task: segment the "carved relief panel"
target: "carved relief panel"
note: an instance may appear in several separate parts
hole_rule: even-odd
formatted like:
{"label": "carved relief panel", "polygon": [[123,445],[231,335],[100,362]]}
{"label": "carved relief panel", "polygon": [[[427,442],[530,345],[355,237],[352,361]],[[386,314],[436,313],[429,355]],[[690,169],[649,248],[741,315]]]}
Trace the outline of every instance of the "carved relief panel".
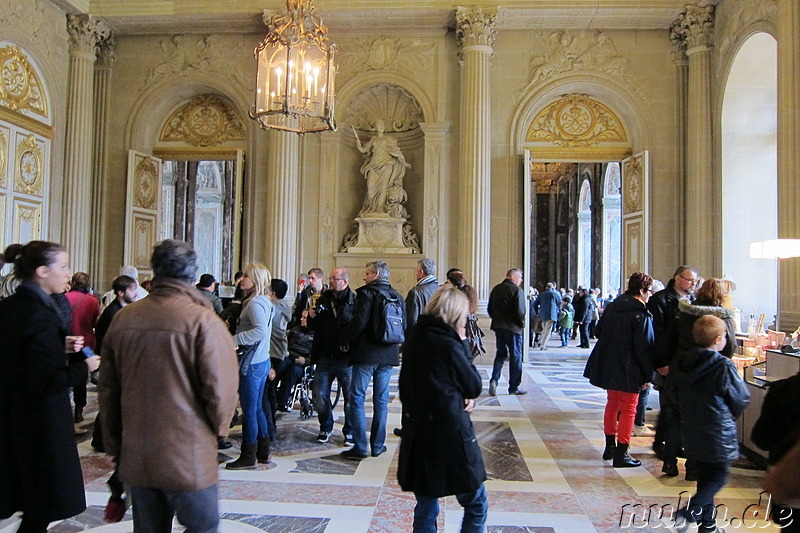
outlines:
{"label": "carved relief panel", "polygon": [[44,171],[44,140],[39,140],[32,134],[25,135],[18,132],[14,170],[14,191],[20,193],[39,197],[43,197]]}
{"label": "carved relief panel", "polygon": [[157,242],[159,235],[159,228],[161,197],[162,165],[161,160],[151,156],[130,150],[128,162],[128,177],[126,201],[126,213],[124,255],[125,264],[130,264],[136,266],[141,276],[146,277],[152,275],[149,260],[153,245]]}
{"label": "carved relief panel", "polygon": [[11,45],[0,47],[0,105],[15,111],[33,113],[43,119],[48,118],[48,110],[47,103],[39,76],[27,57],[18,47]]}
{"label": "carved relief panel", "polygon": [[161,130],[159,137],[159,142],[184,142],[192,146],[204,147],[220,145],[228,141],[245,141],[246,135],[242,121],[237,112],[228,104],[218,96],[209,94],[195,96],[177,109],[169,116]]}

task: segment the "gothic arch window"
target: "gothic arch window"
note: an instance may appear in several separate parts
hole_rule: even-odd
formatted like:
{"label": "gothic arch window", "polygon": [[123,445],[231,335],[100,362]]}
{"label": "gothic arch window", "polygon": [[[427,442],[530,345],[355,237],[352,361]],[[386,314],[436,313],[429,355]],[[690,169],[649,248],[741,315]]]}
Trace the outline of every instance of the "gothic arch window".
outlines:
{"label": "gothic arch window", "polygon": [[589,179],[584,179],[581,185],[579,196],[578,209],[578,285],[585,287],[591,286],[592,243],[591,212],[592,212],[591,195],[591,187]]}
{"label": "gothic arch window", "polygon": [[[736,280],[737,289],[733,294],[735,304],[747,317],[756,306],[758,313],[765,313],[769,319],[778,312],[778,266],[775,260],[754,259],[749,257],[749,243],[778,237],[778,223],[776,209],[778,196],[777,169],[777,41],[768,33],[755,33],[744,42],[732,62],[724,88],[722,108],[722,273]],[[745,331],[748,324],[742,323]]]}

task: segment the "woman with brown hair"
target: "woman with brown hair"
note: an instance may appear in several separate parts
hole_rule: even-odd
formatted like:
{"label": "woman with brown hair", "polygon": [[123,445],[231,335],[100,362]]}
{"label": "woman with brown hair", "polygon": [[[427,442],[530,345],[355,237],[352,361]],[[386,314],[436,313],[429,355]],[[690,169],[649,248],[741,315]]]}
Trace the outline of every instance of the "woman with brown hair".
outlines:
{"label": "woman with brown hair", "polygon": [[[736,346],[733,311],[722,306],[728,291],[728,283],[718,278],[708,278],[696,292],[694,302],[684,299],[680,300],[678,306],[680,314],[673,324],[666,347],[666,353],[672,354],[671,362],[676,362],[699,346],[695,344],[692,334],[693,327],[697,319],[706,315],[713,315],[723,320],[726,326],[726,345],[719,351],[723,356],[732,357]],[[666,429],[664,455],[662,471],[668,476],[673,477],[678,475],[677,456],[680,446],[680,418],[676,416]],[[670,402],[674,385],[675,377],[670,371],[671,367],[667,367],[667,381],[664,391],[665,401]],[[686,469],[686,478],[690,481],[696,480],[692,462],[687,460]],[[678,412],[679,406],[674,405],[674,413]]]}
{"label": "woman with brown hair", "polygon": [[584,375],[593,385],[605,389],[608,397],[604,417],[604,429],[606,445],[603,455],[604,460],[613,459],[614,468],[641,466],[641,462],[629,456],[628,451],[640,390],[653,379],[653,364],[652,351],[654,343],[652,316],[645,306],[652,293],[653,278],[638,271],[630,277],[626,292],[607,306],[596,328],[598,340],[587,362]]}
{"label": "woman with brown hair", "polygon": [[453,267],[447,273],[447,278],[446,285],[451,285],[466,295],[468,300],[469,310],[466,321],[465,330],[466,339],[470,347],[472,357],[473,361],[477,356],[483,356],[486,352],[482,339],[485,335],[478,325],[478,319],[476,315],[477,309],[477,292],[475,288],[469,285],[462,271]]}

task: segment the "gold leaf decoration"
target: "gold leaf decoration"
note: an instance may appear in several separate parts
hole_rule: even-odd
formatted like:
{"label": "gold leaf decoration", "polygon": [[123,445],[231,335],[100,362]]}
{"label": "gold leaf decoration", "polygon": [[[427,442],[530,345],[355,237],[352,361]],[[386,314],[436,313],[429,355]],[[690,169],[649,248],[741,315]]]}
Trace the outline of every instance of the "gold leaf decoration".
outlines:
{"label": "gold leaf decoration", "polygon": [[0,49],[0,104],[10,109],[18,111],[29,111],[46,118],[48,113],[46,100],[43,95],[42,86],[40,79],[25,54],[17,46],[7,46]]}
{"label": "gold leaf decoration", "polygon": [[584,94],[575,93],[566,95],[542,109],[533,120],[526,136],[527,142],[552,142],[555,146],[566,147],[582,147],[595,145],[604,142],[627,142],[627,136],[621,122],[613,111],[603,104]]}
{"label": "gold leaf decoration", "polygon": [[154,209],[159,185],[158,180],[158,171],[155,161],[149,158],[143,158],[137,165],[135,171],[135,191],[134,206],[146,209]]}
{"label": "gold leaf decoration", "polygon": [[42,151],[33,134],[29,134],[18,145],[16,151],[15,178],[15,191],[20,193],[39,196],[42,196],[43,174],[44,169]]}
{"label": "gold leaf decoration", "polygon": [[219,145],[230,140],[238,141],[246,138],[243,123],[236,111],[220,98],[214,95],[207,94],[196,96],[172,113],[161,130],[160,141],[172,141],[185,142],[190,145],[203,147]]}

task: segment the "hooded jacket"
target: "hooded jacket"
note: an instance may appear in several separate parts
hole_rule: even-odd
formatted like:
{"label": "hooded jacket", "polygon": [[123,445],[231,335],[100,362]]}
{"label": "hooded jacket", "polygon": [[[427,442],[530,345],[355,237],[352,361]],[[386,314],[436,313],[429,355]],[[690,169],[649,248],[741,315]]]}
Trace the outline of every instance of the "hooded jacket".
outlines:
{"label": "hooded jacket", "polygon": [[635,393],[639,391],[644,383],[652,382],[653,376],[652,352],[654,341],[652,322],[652,316],[642,301],[625,293],[607,306],[595,330],[599,338],[587,362],[583,376],[588,378],[591,384],[604,389]]}
{"label": "hooded jacket", "polygon": [[735,460],[739,455],[737,430],[735,421],[749,403],[750,395],[745,384],[739,376],[735,365],[729,358],[709,349],[697,348],[681,355],[669,370],[673,380],[672,398],[680,410],[681,420],[681,437],[687,458],[705,462],[727,462]]}

